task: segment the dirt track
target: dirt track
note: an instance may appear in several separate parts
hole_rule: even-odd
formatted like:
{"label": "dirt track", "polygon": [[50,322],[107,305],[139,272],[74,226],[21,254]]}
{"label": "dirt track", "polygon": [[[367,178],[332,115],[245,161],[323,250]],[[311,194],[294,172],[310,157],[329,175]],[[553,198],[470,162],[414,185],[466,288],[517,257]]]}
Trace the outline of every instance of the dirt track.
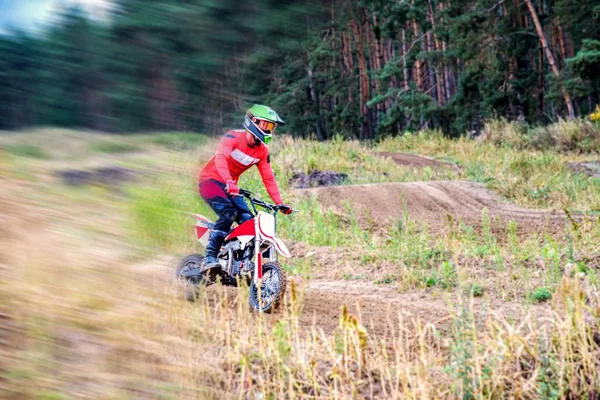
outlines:
{"label": "dirt track", "polygon": [[517,207],[504,201],[477,183],[458,181],[438,182],[388,183],[342,186],[304,190],[305,195],[314,195],[322,206],[345,212],[345,202],[352,206],[352,210],[359,216],[373,220],[377,225],[398,221],[406,212],[411,220],[419,222],[426,222],[434,233],[447,226],[451,217],[471,226],[477,226],[481,224],[483,210],[487,209],[491,218],[506,221],[515,220],[523,233],[533,230],[559,229],[564,226],[565,218],[563,214]]}
{"label": "dirt track", "polygon": [[[394,285],[378,285],[366,280],[349,281],[345,280],[319,279],[306,281],[301,278],[289,276],[288,279],[295,280],[302,305],[299,320],[301,325],[309,329],[314,327],[327,333],[333,332],[339,325],[342,305],[347,306],[348,312],[358,317],[373,338],[381,338],[398,335],[400,331],[407,337],[413,337],[417,325],[434,324],[438,330],[445,331],[450,329],[450,309],[458,312],[463,307],[471,308],[475,316],[486,317],[492,312],[505,319],[523,319],[530,312],[535,320],[540,321],[549,313],[549,306],[545,304],[527,306],[517,301],[506,302],[492,297],[471,298],[472,304],[460,304],[459,295],[455,293],[435,294],[427,290],[417,289],[399,293]],[[149,263],[142,263],[135,266],[136,272],[142,273],[148,278],[155,290],[164,290],[164,283],[170,281],[177,292],[177,284],[174,279],[173,266],[178,260],[170,257],[166,257]],[[210,301],[223,298],[218,293],[225,293],[232,305],[237,301],[247,302],[246,298],[238,299],[239,293],[237,288],[214,285],[205,289]],[[280,313],[266,315],[275,322],[280,319]]]}
{"label": "dirt track", "polygon": [[[410,219],[419,223],[424,222],[428,224],[433,234],[443,231],[452,219],[476,227],[481,226],[483,210],[487,208],[490,218],[507,222],[513,220],[517,222],[519,235],[523,236],[535,231],[551,233],[561,231],[566,221],[563,214],[523,208],[510,204],[477,183],[458,181],[438,182],[387,183],[330,187],[302,190],[308,196],[315,196],[323,207],[336,209],[343,213],[349,204],[357,215],[373,221],[375,226],[396,222],[407,213]],[[307,284],[302,319],[307,326],[314,322],[325,330],[334,330],[338,323],[341,305],[346,304],[351,312],[360,314],[363,322],[372,334],[379,336],[387,336],[395,329],[402,318],[409,326],[418,320],[443,326],[448,317],[449,301],[422,291],[398,293],[393,287],[373,284],[366,281],[355,281],[315,280]],[[489,304],[478,299],[473,306],[477,315],[488,307],[501,316],[512,318],[523,318],[526,311],[518,302],[493,302]],[[421,165],[435,166],[438,161],[411,156]],[[544,306],[536,306],[535,313],[539,318],[548,309]],[[449,295],[449,300],[457,297]]]}
{"label": "dirt track", "polygon": [[[451,293],[435,296],[427,291],[415,290],[400,293],[391,285],[377,285],[365,280],[352,282],[341,280],[314,280],[298,284],[302,307],[298,322],[307,329],[315,328],[331,334],[339,325],[342,305],[346,306],[350,314],[357,316],[372,337],[381,338],[397,335],[401,329],[404,335],[411,338],[415,333],[416,325],[434,324],[437,330],[446,331],[450,328],[450,309],[458,313],[463,307],[470,308],[476,317],[486,318],[492,312],[505,319],[523,319],[530,310],[535,319],[539,321],[547,315],[550,308],[546,305],[537,305],[525,306],[517,301],[505,302],[488,298],[471,299],[472,304],[461,304],[456,295]],[[216,293],[225,293],[231,305],[238,301],[246,302],[246,298],[237,299],[238,293],[236,288],[213,285],[205,290],[210,303],[222,297]],[[275,322],[280,319],[280,313],[266,315]],[[164,268],[165,272],[173,272],[168,268]]]}

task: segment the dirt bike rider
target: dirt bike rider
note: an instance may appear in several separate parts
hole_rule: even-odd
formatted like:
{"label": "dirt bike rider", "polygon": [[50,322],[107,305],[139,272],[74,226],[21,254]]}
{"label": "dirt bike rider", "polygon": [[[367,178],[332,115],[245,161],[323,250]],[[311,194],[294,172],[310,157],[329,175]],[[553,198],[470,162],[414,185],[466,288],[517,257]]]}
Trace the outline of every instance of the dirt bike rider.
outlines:
{"label": "dirt bike rider", "polygon": [[263,105],[255,105],[247,111],[243,130],[231,130],[226,133],[215,154],[201,171],[199,179],[199,191],[201,196],[219,217],[210,235],[202,268],[203,271],[220,266],[217,259],[221,247],[234,222],[240,224],[254,217],[244,199],[240,196],[237,184],[239,176],[253,165],[257,165],[267,191],[275,204],[286,206],[281,211],[285,214],[292,214],[291,206],[284,205],[270,163],[270,158],[267,146],[277,125],[285,123],[273,109]]}

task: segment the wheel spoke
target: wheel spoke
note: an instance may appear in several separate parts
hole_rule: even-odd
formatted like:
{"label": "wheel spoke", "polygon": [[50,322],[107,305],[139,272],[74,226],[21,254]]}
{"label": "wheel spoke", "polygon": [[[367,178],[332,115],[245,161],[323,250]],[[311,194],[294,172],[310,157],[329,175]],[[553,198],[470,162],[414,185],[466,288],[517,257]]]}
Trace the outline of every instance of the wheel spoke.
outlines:
{"label": "wheel spoke", "polygon": [[278,274],[273,270],[269,268],[263,276],[261,291],[262,306],[266,307],[270,305],[276,296],[278,292],[278,288],[279,284],[278,279]]}
{"label": "wheel spoke", "polygon": [[277,266],[269,265],[263,270],[263,274],[260,287],[257,285],[253,285],[251,295],[254,303],[258,309],[269,313],[271,307],[277,303],[283,289],[280,273]]}

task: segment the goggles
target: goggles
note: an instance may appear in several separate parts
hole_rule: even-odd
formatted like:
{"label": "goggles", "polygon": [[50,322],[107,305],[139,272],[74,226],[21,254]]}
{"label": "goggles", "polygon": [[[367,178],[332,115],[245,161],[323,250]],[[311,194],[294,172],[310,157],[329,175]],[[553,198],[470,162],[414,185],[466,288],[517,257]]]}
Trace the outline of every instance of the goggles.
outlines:
{"label": "goggles", "polygon": [[254,119],[253,117],[253,122],[257,125],[260,130],[269,135],[273,133],[277,125],[276,123],[269,121],[261,119],[259,119],[255,117]]}

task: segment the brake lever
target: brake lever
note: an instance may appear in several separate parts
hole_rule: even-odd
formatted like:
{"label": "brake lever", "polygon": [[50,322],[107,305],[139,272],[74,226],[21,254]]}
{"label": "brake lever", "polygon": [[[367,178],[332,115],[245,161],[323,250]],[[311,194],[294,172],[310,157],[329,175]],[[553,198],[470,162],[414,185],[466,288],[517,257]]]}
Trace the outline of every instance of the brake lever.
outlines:
{"label": "brake lever", "polygon": [[244,189],[240,189],[239,193],[240,193],[241,196],[245,197],[250,199],[252,197],[252,193]]}
{"label": "brake lever", "polygon": [[[284,208],[284,207],[280,206],[277,206],[273,208],[275,211],[282,212],[282,211]],[[297,212],[298,212],[300,211],[292,208],[290,208],[292,212],[292,213]],[[286,208],[288,207],[285,207],[285,209]]]}

